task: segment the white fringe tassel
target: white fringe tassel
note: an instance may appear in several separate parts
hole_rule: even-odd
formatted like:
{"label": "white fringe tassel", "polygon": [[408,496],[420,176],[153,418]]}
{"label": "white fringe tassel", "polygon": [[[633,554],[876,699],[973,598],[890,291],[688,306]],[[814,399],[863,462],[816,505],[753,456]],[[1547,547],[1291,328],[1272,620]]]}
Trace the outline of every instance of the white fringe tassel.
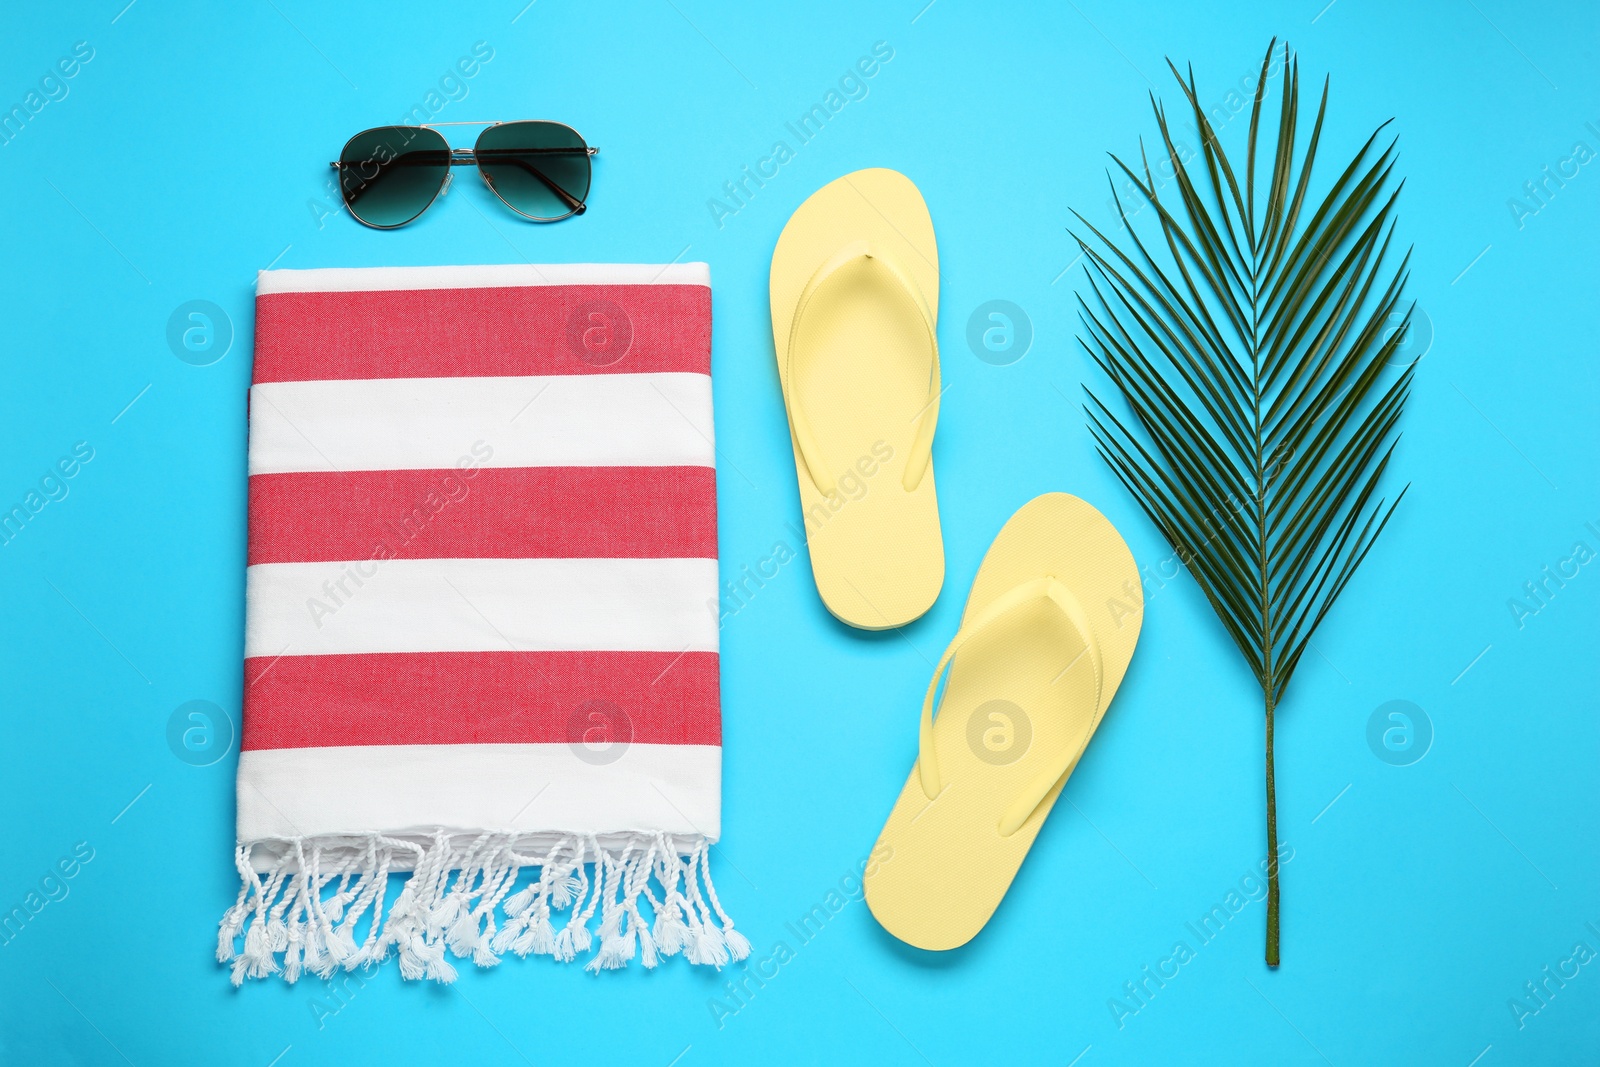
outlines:
{"label": "white fringe tassel", "polygon": [[[566,963],[596,947],[585,967],[592,972],[621,968],[636,956],[647,969],[680,952],[690,963],[718,967],[747,957],[751,946],[722,909],[710,877],[705,838],[657,833],[535,835],[485,832],[474,837],[439,833],[430,838],[352,837],[277,839],[240,845],[235,853],[242,889],[220,923],[217,959],[231,965],[233,985],[279,973],[290,984],[307,972],[322,978],[384,961],[395,951],[403,978],[452,982],[457,974],[446,953],[486,968],[498,964],[503,953],[550,955]],[[383,897],[390,872],[411,874],[386,916]],[[513,893],[524,869],[534,870],[533,880]],[[356,929],[370,910],[363,939],[357,943]],[[589,924],[598,911],[598,947]],[[568,912],[563,926],[556,930],[555,912]],[[640,899],[649,903],[653,922],[647,923]]]}

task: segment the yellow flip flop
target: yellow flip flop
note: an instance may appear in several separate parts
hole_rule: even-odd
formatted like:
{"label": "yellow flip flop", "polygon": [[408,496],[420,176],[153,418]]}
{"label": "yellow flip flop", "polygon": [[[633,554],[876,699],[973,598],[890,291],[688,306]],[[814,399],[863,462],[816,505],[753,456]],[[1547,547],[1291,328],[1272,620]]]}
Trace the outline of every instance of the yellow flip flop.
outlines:
{"label": "yellow flip flop", "polygon": [[873,630],[900,626],[922,615],[935,601],[943,581],[944,560],[931,457],[940,390],[936,330],[939,284],[936,242],[928,210],[919,191],[904,175],[883,168],[852,172],[821,188],[799,207],[784,228],[774,252],[770,280],[771,312],[779,375],[790,424],[802,508],[815,581],[827,609],[848,625]]}
{"label": "yellow flip flop", "polygon": [[[977,935],[998,907],[1060,792],[1093,735],[1132,658],[1142,619],[1142,596],[1135,560],[1113,525],[1089,503],[1063,492],[1036,497],[1016,512],[997,535],[974,580],[961,625],[936,668],[922,708],[918,758],[873,852],[886,857],[865,879],[865,900],[881,925],[900,940],[925,949],[954,949]],[[948,680],[934,716],[935,693],[948,665]]]}

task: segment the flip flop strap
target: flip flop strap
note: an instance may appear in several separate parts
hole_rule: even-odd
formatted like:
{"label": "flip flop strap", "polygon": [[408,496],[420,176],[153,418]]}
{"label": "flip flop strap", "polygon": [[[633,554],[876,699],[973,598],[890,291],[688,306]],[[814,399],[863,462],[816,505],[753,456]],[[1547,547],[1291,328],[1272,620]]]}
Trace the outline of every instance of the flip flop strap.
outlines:
{"label": "flip flop strap", "polygon": [[[924,699],[920,728],[918,766],[920,781],[925,795],[930,801],[942,790],[933,735],[934,699],[938,685],[955,654],[969,639],[992,625],[1006,614],[1025,604],[1044,598],[1055,605],[1077,630],[1085,646],[1079,657],[1087,655],[1093,673],[1095,702],[1098,710],[1101,697],[1103,676],[1101,652],[1087,615],[1073,594],[1052,575],[1018,584],[993,601],[955,635],[937,665]],[[1024,790],[1002,816],[1000,833],[1007,837],[1025,821],[1043,797],[1072,765],[1070,759],[1058,768],[1047,769]],[[1062,674],[1074,664],[1069,663]]]}
{"label": "flip flop strap", "polygon": [[[902,486],[908,492],[916,489],[929,466],[941,392],[939,360],[934,320],[922,291],[891,255],[861,240],[842,247],[816,270],[803,289],[793,315],[786,357],[785,383],[794,379],[794,357],[805,313],[822,286],[846,265],[863,258],[886,269],[910,298],[920,314],[932,357],[929,401],[918,415],[918,425],[902,479]],[[796,396],[786,384],[785,391],[790,417],[801,458],[814,485],[824,496],[835,491],[834,478]]]}

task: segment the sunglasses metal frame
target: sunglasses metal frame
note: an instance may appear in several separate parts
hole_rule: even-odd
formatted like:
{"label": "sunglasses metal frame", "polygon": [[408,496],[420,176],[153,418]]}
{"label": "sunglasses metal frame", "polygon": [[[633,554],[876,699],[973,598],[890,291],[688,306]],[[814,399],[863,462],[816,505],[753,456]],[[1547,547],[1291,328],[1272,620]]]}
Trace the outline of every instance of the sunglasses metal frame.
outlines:
{"label": "sunglasses metal frame", "polygon": [[[586,199],[579,200],[535,169],[531,172],[570,208],[565,214],[553,217],[535,216],[519,209],[502,195],[487,172],[481,167],[481,158],[475,143],[474,148],[456,148],[445,144],[449,154],[445,176],[426,205],[410,218],[390,225],[379,225],[362,218],[356,211],[342,179],[344,168],[350,165],[342,161],[333,161],[328,165],[341,174],[340,189],[341,198],[354,220],[370,228],[385,230],[397,229],[414,221],[427,211],[450,184],[451,172],[448,168],[471,165],[476,167],[485,184],[505,206],[530,221],[545,223],[560,221],[587,212]],[[438,126],[481,126],[485,128],[478,136],[479,141],[488,129],[519,122],[537,122],[562,127],[572,132],[584,145],[584,154],[590,159],[599,153],[600,148],[586,144],[582,135],[570,125],[553,120],[530,120],[454,121],[392,127],[410,129],[428,129],[438,134]],[[358,132],[346,141],[346,145],[373,130],[391,127],[374,127]],[[569,153],[575,149],[547,149],[542,151]],[[527,154],[528,150],[520,150],[518,154]]]}

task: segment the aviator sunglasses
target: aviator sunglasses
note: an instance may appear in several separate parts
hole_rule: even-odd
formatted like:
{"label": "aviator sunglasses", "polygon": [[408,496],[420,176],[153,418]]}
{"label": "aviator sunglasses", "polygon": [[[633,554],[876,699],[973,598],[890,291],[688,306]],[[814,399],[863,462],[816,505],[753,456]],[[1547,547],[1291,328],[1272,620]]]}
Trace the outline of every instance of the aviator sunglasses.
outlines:
{"label": "aviator sunglasses", "polygon": [[[341,196],[353,216],[368,227],[390,229],[405,225],[421,215],[448,186],[453,166],[476,165],[486,184],[507,207],[534,221],[549,222],[584,213],[591,180],[591,157],[598,153],[574,129],[559,122],[539,120],[485,123],[453,122],[414,126],[386,126],[362,131],[350,139],[332,167],[338,171]],[[484,126],[472,149],[452,149],[435,126]]]}

